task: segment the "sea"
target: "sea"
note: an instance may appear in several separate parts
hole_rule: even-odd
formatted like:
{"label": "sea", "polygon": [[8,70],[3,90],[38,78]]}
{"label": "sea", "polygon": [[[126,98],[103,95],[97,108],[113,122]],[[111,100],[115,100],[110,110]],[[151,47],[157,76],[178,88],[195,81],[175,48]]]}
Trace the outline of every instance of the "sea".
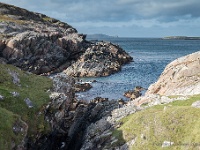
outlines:
{"label": "sea", "polygon": [[[127,100],[123,95],[125,91],[132,90],[137,86],[141,86],[147,89],[152,83],[156,82],[159,77],[168,63],[180,57],[200,50],[200,40],[183,40],[173,39],[151,38],[122,38],[116,37],[110,38],[102,38],[96,39],[90,38],[86,40],[108,41],[118,45],[124,49],[128,53],[133,57],[133,61],[123,66],[122,67],[121,71],[106,77],[84,78],[80,78],[84,82],[89,82],[93,88],[86,92],[81,92],[76,94],[77,99],[82,100],[90,101],[96,97],[99,97],[118,100],[118,99],[122,99]],[[90,82],[90,81],[96,80],[98,82]],[[144,90],[142,94],[146,93]]]}

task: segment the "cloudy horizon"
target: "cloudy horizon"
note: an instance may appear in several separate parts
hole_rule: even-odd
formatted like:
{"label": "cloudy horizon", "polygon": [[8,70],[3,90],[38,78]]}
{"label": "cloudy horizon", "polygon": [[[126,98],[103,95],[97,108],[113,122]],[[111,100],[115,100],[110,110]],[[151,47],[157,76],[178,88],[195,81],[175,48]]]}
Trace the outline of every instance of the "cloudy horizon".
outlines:
{"label": "cloudy horizon", "polygon": [[1,0],[1,2],[14,5],[32,11],[42,13],[48,16],[58,19],[71,25],[78,30],[79,33],[90,34],[105,34],[113,36],[128,37],[154,37],[177,36],[199,36],[200,30],[199,26],[200,22],[200,0],[169,0],[167,1],[161,0],[103,0],[99,1],[95,0],[89,0],[85,1],[81,0],[47,0],[43,1],[37,0]]}

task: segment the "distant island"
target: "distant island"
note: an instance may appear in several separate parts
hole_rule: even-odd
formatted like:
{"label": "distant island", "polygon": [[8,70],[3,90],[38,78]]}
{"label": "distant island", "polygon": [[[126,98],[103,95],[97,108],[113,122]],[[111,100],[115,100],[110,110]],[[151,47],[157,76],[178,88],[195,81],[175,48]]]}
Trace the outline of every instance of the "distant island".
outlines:
{"label": "distant island", "polygon": [[167,36],[169,37],[164,37],[161,39],[168,39],[181,40],[200,40],[200,37],[194,37],[180,36]]}
{"label": "distant island", "polygon": [[118,36],[112,36],[104,34],[87,34],[87,39],[99,39],[112,38],[118,38]]}

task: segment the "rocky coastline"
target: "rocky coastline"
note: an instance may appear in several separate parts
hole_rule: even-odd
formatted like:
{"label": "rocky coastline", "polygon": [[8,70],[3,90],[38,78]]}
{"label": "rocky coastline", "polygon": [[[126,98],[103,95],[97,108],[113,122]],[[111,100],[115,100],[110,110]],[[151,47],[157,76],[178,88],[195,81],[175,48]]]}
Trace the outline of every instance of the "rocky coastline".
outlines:
{"label": "rocky coastline", "polygon": [[120,103],[116,100],[110,100],[106,98],[97,97],[89,102],[81,101],[77,101],[74,95],[75,91],[75,80],[72,78],[64,74],[58,74],[53,77],[53,88],[50,96],[51,102],[46,106],[45,113],[45,119],[51,124],[52,130],[50,133],[39,138],[36,142],[29,145],[30,149],[68,149],[72,150],[85,149],[102,149],[111,146],[109,142],[113,143],[115,139],[111,135],[113,129],[118,126],[118,121],[124,117],[128,115],[136,112],[141,110],[141,108],[136,106],[131,102],[125,105]]}
{"label": "rocky coastline", "polygon": [[77,77],[81,76],[107,76],[120,70],[122,65],[132,61],[132,57],[127,54],[123,49],[118,46],[108,42],[99,42],[93,43],[86,40],[86,35],[77,33],[77,30],[66,23],[60,21],[41,14],[32,12],[13,6],[0,3],[0,17],[3,19],[0,23],[0,60],[6,63],[14,65],[24,70],[37,74],[47,74],[56,73],[64,71],[68,75]]}
{"label": "rocky coastline", "polygon": [[[137,125],[138,130],[129,125],[130,131],[139,131],[129,136],[123,128],[132,119],[126,119],[132,114],[137,115],[150,110],[148,114],[153,114],[150,109],[157,105],[163,108],[155,113],[166,112],[173,106],[169,103],[176,101],[188,101],[190,95],[199,94],[200,72],[200,53],[198,52],[178,59],[169,64],[164,71],[157,82],[150,86],[144,96],[140,97],[142,88],[138,86],[132,91],[127,92],[124,94],[132,100],[125,102],[121,100],[110,100],[106,98],[97,97],[89,102],[76,100],[75,92],[85,91],[91,88],[89,84],[76,82],[74,77],[88,77],[107,76],[113,73],[120,71],[122,65],[132,61],[132,57],[127,54],[122,48],[109,42],[99,42],[93,43],[86,40],[86,36],[82,34],[78,34],[76,29],[69,25],[58,20],[49,17],[42,14],[30,12],[24,9],[1,3],[0,4],[0,17],[3,19],[0,22],[0,76],[0,114],[6,114],[9,118],[15,118],[15,121],[10,121],[9,132],[14,138],[8,137],[8,142],[4,145],[7,149],[26,150],[52,150],[56,149],[65,150],[100,150],[104,149],[113,150],[127,150],[133,146],[148,145],[148,140],[151,139],[150,132],[145,132],[146,130],[150,131],[149,122],[145,124],[145,128],[141,130]],[[168,129],[161,126],[161,121],[154,117],[154,126],[159,125],[159,131],[162,132]],[[199,103],[195,98],[191,108],[186,103],[188,111],[194,107],[199,109]],[[164,141],[163,143],[168,146],[177,141]],[[25,112],[20,112],[18,106],[19,101],[21,109]],[[137,117],[145,122],[144,116]],[[155,129],[156,136],[160,134]],[[33,126],[34,121],[39,123]],[[178,121],[171,120],[173,123]],[[171,136],[166,135],[167,139]],[[176,107],[172,109],[179,110]]]}
{"label": "rocky coastline", "polygon": [[[55,75],[51,76],[53,87],[49,90],[50,94],[50,102],[42,106],[42,110],[40,113],[44,115],[44,120],[50,124],[51,131],[44,134],[39,132],[33,137],[37,137],[33,139],[26,133],[26,134],[22,143],[18,145],[14,144],[11,148],[18,149],[80,149],[83,141],[83,136],[88,125],[96,121],[109,114],[113,110],[118,108],[118,101],[109,101],[108,99],[98,98],[94,99],[89,103],[75,100],[75,92],[83,91],[92,87],[88,84],[78,85],[73,78],[72,78],[67,75],[78,77],[90,76],[94,77],[99,76],[107,76],[120,70],[122,65],[132,61],[132,57],[127,54],[122,48],[109,42],[98,42],[94,43],[86,40],[86,35],[78,34],[76,29],[66,23],[65,23],[42,14],[31,12],[27,10],[2,3],[0,3],[0,15],[1,19],[0,24],[0,62],[6,66],[8,64],[13,65],[27,72],[47,76],[53,74]],[[34,102],[28,97],[25,102],[27,103],[29,109],[34,108]],[[15,83],[20,83],[18,75],[12,73]],[[0,95],[2,100],[7,96],[1,91]],[[29,132],[29,124],[27,124],[26,131]]]}

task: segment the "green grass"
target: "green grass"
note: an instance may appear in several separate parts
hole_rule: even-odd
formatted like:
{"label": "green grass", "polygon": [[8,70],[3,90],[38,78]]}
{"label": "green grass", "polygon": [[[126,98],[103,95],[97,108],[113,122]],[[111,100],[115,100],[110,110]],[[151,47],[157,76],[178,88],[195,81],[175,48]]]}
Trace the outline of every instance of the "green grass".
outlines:
{"label": "green grass", "polygon": [[46,17],[41,18],[43,19],[43,21],[47,22],[51,22],[52,20],[52,18],[46,16]]}
{"label": "green grass", "polygon": [[2,150],[12,149],[11,148],[11,144],[13,140],[15,142],[13,143],[19,144],[22,140],[23,136],[20,134],[16,134],[11,130],[13,130],[12,127],[13,129],[13,124],[19,120],[19,116],[15,115],[11,112],[5,109],[0,107],[0,146]]}
{"label": "green grass", "polygon": [[[22,71],[19,69],[13,66],[9,65],[0,64],[0,95],[4,96],[4,100],[0,100],[0,108],[5,109],[10,112],[18,116],[21,116],[21,119],[27,123],[29,127],[28,132],[28,137],[32,138],[33,139],[37,134],[42,133],[48,132],[50,128],[48,124],[44,119],[43,109],[45,105],[49,102],[49,93],[46,91],[51,88],[52,88],[52,81],[49,79],[45,77],[39,76]],[[20,83],[19,85],[13,84],[11,74],[10,76],[8,70],[16,71],[18,74],[20,79]],[[33,108],[28,108],[28,107],[23,99],[28,98],[33,102],[34,106]],[[20,93],[18,97],[14,97],[11,93],[12,92],[16,92]],[[8,137],[12,138],[12,136],[8,134]],[[0,146],[1,148],[2,146],[2,142],[1,141]],[[10,125],[14,122],[10,121]],[[2,126],[5,122],[1,122]],[[2,132],[1,128],[0,132]]]}
{"label": "green grass", "polygon": [[7,22],[13,22],[18,24],[22,24],[25,22],[22,20],[17,20],[10,17],[9,16],[0,14],[0,22],[6,21]]}
{"label": "green grass", "polygon": [[174,101],[171,103],[170,104],[174,106],[191,106],[193,102],[198,101],[196,100],[200,100],[200,95],[192,95],[194,96],[190,96],[189,99],[185,100],[180,100]]}
{"label": "green grass", "polygon": [[[124,143],[133,139],[137,139],[135,143],[130,149],[137,150],[141,150],[145,149],[152,150],[166,149],[175,150],[190,150],[192,149],[197,150],[200,146],[200,109],[191,107],[191,104],[195,101],[200,100],[200,95],[195,95],[184,101],[175,101],[169,104],[155,106],[147,109],[128,116],[119,121],[123,122],[121,127],[113,131],[113,135],[118,139],[118,145],[122,145]],[[170,141],[175,143],[171,147],[162,148],[163,141]],[[141,138],[142,133],[146,138]]]}

